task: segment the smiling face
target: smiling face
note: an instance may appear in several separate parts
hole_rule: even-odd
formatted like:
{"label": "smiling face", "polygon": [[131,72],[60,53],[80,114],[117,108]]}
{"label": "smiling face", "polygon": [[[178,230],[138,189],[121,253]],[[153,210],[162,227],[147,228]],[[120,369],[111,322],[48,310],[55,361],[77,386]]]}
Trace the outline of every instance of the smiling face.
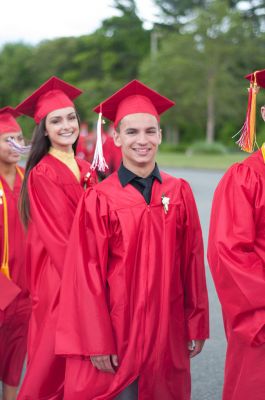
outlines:
{"label": "smiling face", "polygon": [[46,135],[48,136],[52,146],[58,150],[66,152],[72,152],[72,146],[76,141],[79,135],[79,125],[77,115],[75,110],[72,106],[56,110],[49,113],[46,118]]}
{"label": "smiling face", "polygon": [[[142,176],[152,172],[155,165],[155,159],[159,144],[161,143],[161,131],[156,117],[150,114],[144,113],[139,113],[135,114],[129,114],[122,119],[120,123],[119,132],[115,131],[114,134],[114,138],[115,144],[121,148],[123,159],[123,163],[125,167],[138,175]],[[138,173],[142,170],[143,174]]]}
{"label": "smiling face", "polygon": [[23,146],[24,144],[24,140],[22,132],[13,132],[15,133],[9,132],[11,133],[4,133],[0,135],[0,163],[7,164],[13,164],[17,163],[20,159],[20,155],[12,149],[9,143],[8,144],[8,139],[11,138],[15,140],[19,145]]}

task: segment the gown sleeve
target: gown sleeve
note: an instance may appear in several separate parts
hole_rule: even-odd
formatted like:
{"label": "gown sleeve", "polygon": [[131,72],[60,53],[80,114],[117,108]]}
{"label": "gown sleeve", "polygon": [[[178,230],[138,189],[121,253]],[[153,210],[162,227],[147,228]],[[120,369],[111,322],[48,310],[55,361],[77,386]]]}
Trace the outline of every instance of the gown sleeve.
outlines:
{"label": "gown sleeve", "polygon": [[238,334],[241,339],[250,344],[259,344],[265,342],[265,308],[264,304],[265,282],[265,268],[264,261],[257,252],[256,234],[257,236],[255,216],[259,214],[259,201],[262,191],[261,183],[258,175],[250,167],[240,164],[236,164],[227,172],[217,187],[214,197],[211,216],[208,250],[208,258],[211,270],[223,311],[227,335],[232,331]]}
{"label": "gown sleeve", "polygon": [[65,262],[61,294],[59,318],[56,337],[56,354],[85,356],[96,355],[108,355],[116,353],[111,321],[106,299],[108,246],[109,231],[108,206],[105,197],[100,195],[93,189],[88,189],[80,201],[74,220]]}
{"label": "gown sleeve", "polygon": [[29,177],[28,186],[30,201],[30,213],[36,227],[39,235],[60,276],[62,275],[63,264],[74,212],[73,207],[63,189],[58,183],[56,172],[48,166],[44,165],[37,165],[31,172]]}
{"label": "gown sleeve", "polygon": [[188,183],[183,180],[182,194],[184,209],[184,227],[183,234],[182,259],[182,271],[184,290],[184,299],[185,317],[187,322],[188,340],[203,340],[209,337],[209,320],[208,297],[206,283],[204,261],[204,255],[202,233],[196,204],[190,187]]}

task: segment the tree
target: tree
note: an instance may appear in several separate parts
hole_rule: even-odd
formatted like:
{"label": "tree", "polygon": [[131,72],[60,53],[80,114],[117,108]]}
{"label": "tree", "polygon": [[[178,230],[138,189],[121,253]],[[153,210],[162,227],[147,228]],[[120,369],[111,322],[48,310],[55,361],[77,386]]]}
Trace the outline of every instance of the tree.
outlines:
{"label": "tree", "polygon": [[229,124],[230,136],[239,129],[238,127],[243,120],[244,111],[246,102],[245,89],[247,84],[242,77],[254,69],[262,68],[263,58],[262,48],[264,35],[259,37],[254,35],[253,25],[250,21],[245,19],[241,13],[228,7],[224,7],[223,0],[214,0],[204,9],[200,9],[181,31],[164,35],[160,40],[160,49],[157,54],[155,60],[150,59],[145,61],[142,67],[142,78],[152,80],[157,87],[176,101],[177,105],[174,113],[168,116],[170,123],[180,134],[185,141],[190,141],[192,135],[197,138],[205,136],[208,142],[212,142],[216,137],[218,132],[219,137],[229,129],[225,127]]}
{"label": "tree", "polygon": [[30,62],[32,55],[33,48],[31,46],[20,43],[10,44],[5,45],[1,51],[0,64],[0,89],[1,97],[0,102],[1,106],[11,105],[15,106],[20,93],[24,91],[30,83],[31,78],[30,67]]}
{"label": "tree", "polygon": [[143,23],[137,14],[137,8],[134,0],[114,0],[114,7],[122,14],[119,16],[115,16],[104,21],[98,33],[100,33],[105,39],[105,43],[103,63],[103,70],[105,75],[115,80],[129,80],[135,78],[138,74],[138,68],[141,61],[149,51],[150,41],[150,36],[148,31],[144,30]]}

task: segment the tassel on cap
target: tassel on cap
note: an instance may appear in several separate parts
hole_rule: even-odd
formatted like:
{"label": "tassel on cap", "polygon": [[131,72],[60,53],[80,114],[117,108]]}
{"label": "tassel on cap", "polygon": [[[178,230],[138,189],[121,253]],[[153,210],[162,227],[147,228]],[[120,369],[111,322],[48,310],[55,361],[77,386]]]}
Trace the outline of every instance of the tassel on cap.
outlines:
{"label": "tassel on cap", "polygon": [[256,75],[258,71],[253,74],[253,80],[251,80],[249,90],[248,88],[249,93],[247,110],[246,117],[244,124],[240,131],[235,135],[241,134],[240,139],[236,142],[242,150],[249,153],[253,152],[256,144],[256,97],[259,90],[259,85],[258,87]]}
{"label": "tassel on cap", "polygon": [[99,171],[104,172],[107,167],[108,170],[108,166],[106,162],[103,154],[102,141],[102,134],[101,130],[102,126],[102,113],[100,110],[97,125],[97,137],[95,151],[93,161],[91,167],[94,171],[97,168]]}

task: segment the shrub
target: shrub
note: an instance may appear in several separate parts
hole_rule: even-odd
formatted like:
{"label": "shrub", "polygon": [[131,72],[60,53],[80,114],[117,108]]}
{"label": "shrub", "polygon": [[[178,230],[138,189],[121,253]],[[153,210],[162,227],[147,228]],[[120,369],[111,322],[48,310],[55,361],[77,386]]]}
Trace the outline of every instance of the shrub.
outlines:
{"label": "shrub", "polygon": [[159,151],[162,152],[170,152],[175,153],[175,152],[179,153],[183,153],[187,150],[188,146],[189,145],[185,143],[177,144],[172,144],[165,142],[163,144],[163,141],[159,147]]}
{"label": "shrub", "polygon": [[195,154],[223,154],[227,153],[227,149],[223,144],[218,142],[208,143],[204,141],[196,141],[198,142],[194,142],[187,148],[186,153],[189,157]]}

